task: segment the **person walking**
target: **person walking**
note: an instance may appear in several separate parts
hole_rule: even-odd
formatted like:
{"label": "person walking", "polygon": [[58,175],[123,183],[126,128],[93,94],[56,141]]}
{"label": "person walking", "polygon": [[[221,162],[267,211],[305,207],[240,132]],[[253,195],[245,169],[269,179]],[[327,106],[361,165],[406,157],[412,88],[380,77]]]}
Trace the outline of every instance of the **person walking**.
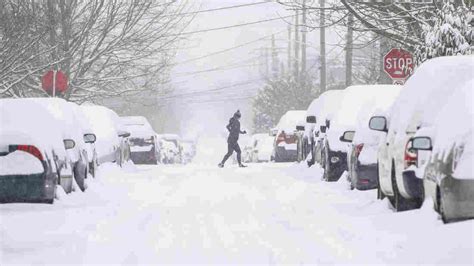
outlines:
{"label": "person walking", "polygon": [[241,150],[238,144],[239,134],[244,134],[248,133],[245,130],[243,131],[240,130],[240,122],[241,114],[239,110],[237,110],[229,121],[229,124],[225,127],[229,130],[229,135],[227,140],[228,144],[228,151],[225,155],[222,161],[217,165],[221,168],[223,168],[226,161],[233,153],[235,151],[237,154],[237,158],[239,166],[240,167],[247,167],[241,163]]}

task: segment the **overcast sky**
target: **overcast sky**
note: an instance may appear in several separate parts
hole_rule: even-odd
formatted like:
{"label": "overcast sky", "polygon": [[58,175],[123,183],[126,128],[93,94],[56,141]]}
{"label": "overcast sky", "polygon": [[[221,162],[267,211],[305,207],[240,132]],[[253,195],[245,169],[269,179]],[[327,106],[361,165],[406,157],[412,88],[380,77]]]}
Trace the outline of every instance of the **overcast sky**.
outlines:
{"label": "overcast sky", "polygon": [[[174,68],[171,76],[176,95],[181,95],[180,99],[169,103],[177,119],[168,119],[166,128],[171,131],[177,131],[184,136],[196,136],[204,132],[209,135],[225,135],[225,124],[236,110],[240,109],[243,115],[242,123],[245,128],[251,129],[252,124],[251,101],[250,96],[254,95],[262,85],[259,63],[263,63],[261,56],[263,47],[270,47],[271,43],[270,35],[275,34],[276,46],[283,49],[279,51],[279,57],[286,64],[287,31],[288,23],[282,20],[268,22],[228,29],[188,35],[188,40],[182,42],[175,61],[179,63],[263,38],[269,38],[230,51],[187,63],[179,64]],[[185,32],[190,32],[228,26],[293,15],[295,13],[285,9],[282,5],[271,2],[238,8],[202,13],[197,15]],[[251,3],[264,2],[260,0],[203,0],[192,2],[196,9],[205,10]],[[308,61],[314,60],[318,54],[318,32],[309,32],[308,37]],[[214,71],[192,74],[214,68],[232,68],[226,70]],[[241,83],[247,84],[210,92],[208,91]],[[294,18],[287,19],[292,22]]]}

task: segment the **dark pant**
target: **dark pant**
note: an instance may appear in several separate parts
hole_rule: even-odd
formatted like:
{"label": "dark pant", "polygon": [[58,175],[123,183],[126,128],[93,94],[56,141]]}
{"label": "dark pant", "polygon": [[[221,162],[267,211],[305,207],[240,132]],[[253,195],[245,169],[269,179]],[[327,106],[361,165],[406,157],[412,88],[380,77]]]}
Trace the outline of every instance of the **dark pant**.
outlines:
{"label": "dark pant", "polygon": [[237,159],[239,164],[241,164],[241,150],[237,142],[228,142],[228,151],[226,155],[224,157],[222,161],[222,164],[224,164],[229,157],[233,154],[233,152],[234,150],[237,154]]}

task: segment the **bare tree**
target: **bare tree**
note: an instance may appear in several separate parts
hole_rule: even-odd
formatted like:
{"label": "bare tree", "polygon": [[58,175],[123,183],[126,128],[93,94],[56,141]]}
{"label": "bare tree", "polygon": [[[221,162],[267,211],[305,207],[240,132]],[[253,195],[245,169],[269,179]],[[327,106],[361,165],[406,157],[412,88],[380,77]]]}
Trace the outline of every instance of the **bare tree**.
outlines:
{"label": "bare tree", "polygon": [[[0,27],[0,47],[10,47],[4,50],[15,55],[15,49],[24,53],[15,61],[8,58],[6,54],[0,53],[0,77],[7,75],[12,69],[8,65],[25,63],[30,66],[23,71],[27,74],[27,78],[16,77],[7,82],[2,80],[0,84],[1,95],[17,97],[39,93],[39,76],[47,69],[61,69],[69,78],[69,89],[63,97],[78,102],[157,89],[166,79],[181,31],[192,20],[192,16],[181,16],[189,5],[184,1],[122,0],[111,1],[103,0],[23,0],[19,1],[8,0],[1,2],[4,7]],[[21,27],[5,21],[4,15],[24,20],[22,29],[11,29]],[[15,41],[12,31],[19,33],[20,48],[16,48],[10,43]],[[21,9],[20,16],[16,11]]]}

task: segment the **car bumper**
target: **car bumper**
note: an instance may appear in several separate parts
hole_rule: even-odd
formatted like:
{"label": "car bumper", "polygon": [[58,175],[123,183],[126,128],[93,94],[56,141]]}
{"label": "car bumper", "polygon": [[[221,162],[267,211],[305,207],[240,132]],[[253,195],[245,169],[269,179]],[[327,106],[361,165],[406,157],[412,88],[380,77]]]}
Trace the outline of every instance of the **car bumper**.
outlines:
{"label": "car bumper", "polygon": [[378,177],[377,168],[377,164],[364,165],[359,163],[357,165],[355,179],[355,187],[360,190],[363,190],[374,189],[377,187]]}
{"label": "car bumper", "polygon": [[55,174],[49,173],[51,174],[42,173],[44,174],[20,175],[0,176],[0,203],[29,202],[33,203],[40,202],[53,202],[55,195],[55,189],[57,181]]}
{"label": "car bumper", "polygon": [[150,151],[148,152],[131,152],[131,160],[136,164],[156,164],[157,160],[154,151]]}
{"label": "car bumper", "polygon": [[424,189],[423,180],[417,177],[415,173],[415,171],[403,171],[402,175],[403,181],[403,185],[404,191],[408,194],[409,198],[414,199],[422,199],[424,195]]}
{"label": "car bumper", "polygon": [[278,158],[282,161],[296,161],[297,159],[297,150],[293,150],[287,149],[284,147],[276,147],[275,151],[276,155],[276,158]]}
{"label": "car bumper", "polygon": [[442,200],[444,214],[446,219],[451,220],[460,220],[465,219],[474,218],[474,180],[456,179],[449,176],[442,179],[440,185]]}

